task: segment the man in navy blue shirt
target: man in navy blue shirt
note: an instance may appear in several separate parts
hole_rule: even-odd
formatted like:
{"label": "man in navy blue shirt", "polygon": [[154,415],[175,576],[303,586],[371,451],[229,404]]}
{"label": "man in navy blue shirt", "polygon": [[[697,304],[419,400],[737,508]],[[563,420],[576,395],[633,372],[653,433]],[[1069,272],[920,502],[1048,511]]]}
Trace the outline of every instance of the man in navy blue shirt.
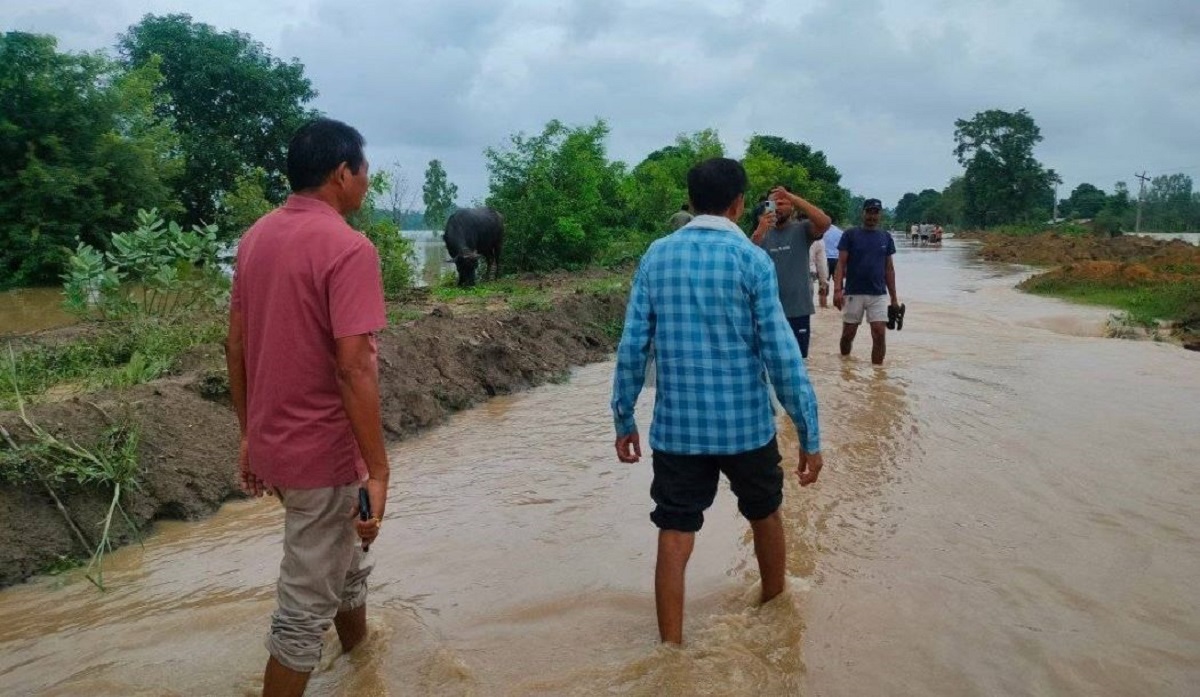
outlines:
{"label": "man in navy blue shirt", "polygon": [[890,305],[899,311],[900,305],[896,289],[893,256],[896,250],[894,241],[887,231],[879,229],[882,208],[880,200],[871,198],[865,201],[863,207],[863,226],[845,231],[839,243],[839,261],[834,280],[834,306],[843,311],[843,331],[840,343],[841,355],[848,356],[851,352],[852,344],[864,315],[869,323],[872,337],[872,364],[883,364],[886,350],[886,336],[889,309],[886,297],[890,295]]}

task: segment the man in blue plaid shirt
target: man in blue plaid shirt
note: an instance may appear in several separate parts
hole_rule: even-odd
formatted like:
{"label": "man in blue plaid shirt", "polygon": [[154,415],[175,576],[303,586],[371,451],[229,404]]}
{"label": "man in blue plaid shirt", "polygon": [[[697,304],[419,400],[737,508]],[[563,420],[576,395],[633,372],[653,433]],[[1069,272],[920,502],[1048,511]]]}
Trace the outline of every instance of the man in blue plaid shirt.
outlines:
{"label": "man in blue plaid shirt", "polygon": [[634,413],[651,350],[656,362],[657,391],[650,435],[654,476],[650,494],[656,505],[650,519],[660,528],[655,579],[657,616],[662,641],[682,643],[685,569],[706,510],[714,500],[721,471],[728,477],[741,513],[750,521],[762,580],[762,601],[767,602],[783,591],[786,563],[784,532],[779,512],[783,482],[770,389],[771,385],[793,421],[800,439],[798,474],[801,487],[815,482],[822,467],[816,400],[795,338],[780,303],[775,269],[769,256],[748,239],[735,222],[743,213],[747,177],[740,162],[714,157],[695,166],[688,174],[689,197],[696,217],[682,228],[650,245],[635,274],[615,371],[612,404],[617,435],[616,448],[620,462],[638,462],[642,453]]}

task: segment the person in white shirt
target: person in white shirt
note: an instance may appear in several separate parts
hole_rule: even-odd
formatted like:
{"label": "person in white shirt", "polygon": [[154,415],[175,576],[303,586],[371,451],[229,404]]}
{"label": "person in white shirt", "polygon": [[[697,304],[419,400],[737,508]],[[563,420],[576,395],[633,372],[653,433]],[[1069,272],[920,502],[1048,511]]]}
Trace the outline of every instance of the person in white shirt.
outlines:
{"label": "person in white shirt", "polygon": [[819,239],[810,246],[811,267],[812,272],[818,283],[819,290],[818,294],[820,307],[824,308],[829,307],[827,303],[829,288],[829,272],[824,239]]}
{"label": "person in white shirt", "polygon": [[[838,265],[839,254],[838,246],[844,231],[835,224],[831,224],[823,239],[826,257],[827,273],[826,279],[832,281]],[[823,284],[819,292],[820,307],[829,308],[827,297],[829,293],[829,284]]]}

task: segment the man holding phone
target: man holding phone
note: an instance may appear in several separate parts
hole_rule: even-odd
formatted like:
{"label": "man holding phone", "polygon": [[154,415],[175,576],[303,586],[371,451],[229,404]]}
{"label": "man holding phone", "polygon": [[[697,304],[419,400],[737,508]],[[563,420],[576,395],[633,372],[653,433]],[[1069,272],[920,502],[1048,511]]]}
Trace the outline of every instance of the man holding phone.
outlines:
{"label": "man holding phone", "polygon": [[[241,431],[239,466],[243,489],[251,495],[276,494],[285,509],[282,559],[277,586],[277,603],[266,642],[269,654],[262,690],[265,697],[302,695],[321,655],[324,635],[332,623],[347,653],[366,637],[366,581],[374,563],[364,548],[378,536],[386,502],[389,470],[382,430],[374,333],[386,326],[379,256],[371,242],[342,219],[361,206],[369,184],[363,137],[347,124],[320,118],[302,127],[288,144],[287,177],[293,192],[284,205],[255,222],[240,241],[230,305],[227,363],[231,392]],[[364,479],[369,515],[363,515],[357,498]]]}
{"label": "man holding phone", "polygon": [[[751,236],[752,241],[770,255],[776,269],[780,298],[788,322],[800,347],[803,359],[808,357],[811,331],[811,315],[815,313],[810,272],[810,246],[822,237],[831,224],[831,218],[819,208],[798,195],[792,193],[782,186],[776,186],[769,194],[766,207],[758,218],[757,225]],[[797,219],[797,209],[804,214],[804,219]]]}
{"label": "man holding phone", "polygon": [[766,255],[749,241],[736,223],[744,211],[745,170],[738,161],[716,157],[695,165],[687,175],[688,192],[696,217],[680,230],[654,242],[641,260],[633,281],[614,375],[612,404],[618,460],[627,463],[639,462],[642,453],[634,413],[650,356],[656,359],[657,389],[650,434],[654,475],[650,494],[656,505],[650,517],[659,530],[655,583],[656,607],[661,640],[667,643],[682,643],[685,571],[707,508],[715,501],[721,472],[729,479],[741,513],[750,522],[761,578],[761,600],[766,603],[785,589],[786,548],[780,512],[783,482],[770,384],[795,424],[800,443],[796,472],[801,487],[815,483],[822,468],[816,398],[781,306],[773,267]]}

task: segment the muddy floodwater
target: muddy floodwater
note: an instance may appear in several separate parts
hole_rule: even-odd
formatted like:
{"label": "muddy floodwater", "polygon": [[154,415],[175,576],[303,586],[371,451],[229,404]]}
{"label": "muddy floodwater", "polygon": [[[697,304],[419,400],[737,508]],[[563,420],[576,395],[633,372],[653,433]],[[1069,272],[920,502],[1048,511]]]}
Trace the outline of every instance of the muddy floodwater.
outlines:
{"label": "muddy floodwater", "polygon": [[[1014,292],[1019,270],[975,263],[967,247],[950,241],[943,249],[901,247],[895,264],[908,315],[903,332],[891,332],[887,367],[871,367],[864,335],[850,361],[835,355],[839,320],[833,310],[818,311],[809,366],[820,400],[827,467],[818,485],[802,491],[789,478],[783,511],[788,529],[790,592],[764,607],[755,607],[756,571],[747,527],[724,487],[699,537],[688,578],[687,644],[682,650],[657,647],[652,590],[655,532],[648,520],[650,465],[622,465],[614,459],[608,406],[611,363],[579,368],[569,382],[491,401],[392,449],[393,485],[370,598],[374,634],[356,654],[342,657],[332,636],[308,694],[359,697],[378,695],[1196,695],[1200,679],[1200,355],[1171,346],[1100,338],[1107,312]],[[109,592],[100,594],[76,572],[0,592],[0,695],[250,695],[258,691],[279,556],[281,512],[273,500],[233,503],[203,522],[161,524],[146,542],[113,553],[105,571]],[[792,467],[796,438],[787,426],[780,437]],[[645,426],[653,394],[646,394],[640,409]]]}
{"label": "muddy floodwater", "polygon": [[60,287],[44,287],[40,288],[24,288],[0,292],[0,336],[22,334],[69,325],[77,320],[62,307],[63,297]]}

